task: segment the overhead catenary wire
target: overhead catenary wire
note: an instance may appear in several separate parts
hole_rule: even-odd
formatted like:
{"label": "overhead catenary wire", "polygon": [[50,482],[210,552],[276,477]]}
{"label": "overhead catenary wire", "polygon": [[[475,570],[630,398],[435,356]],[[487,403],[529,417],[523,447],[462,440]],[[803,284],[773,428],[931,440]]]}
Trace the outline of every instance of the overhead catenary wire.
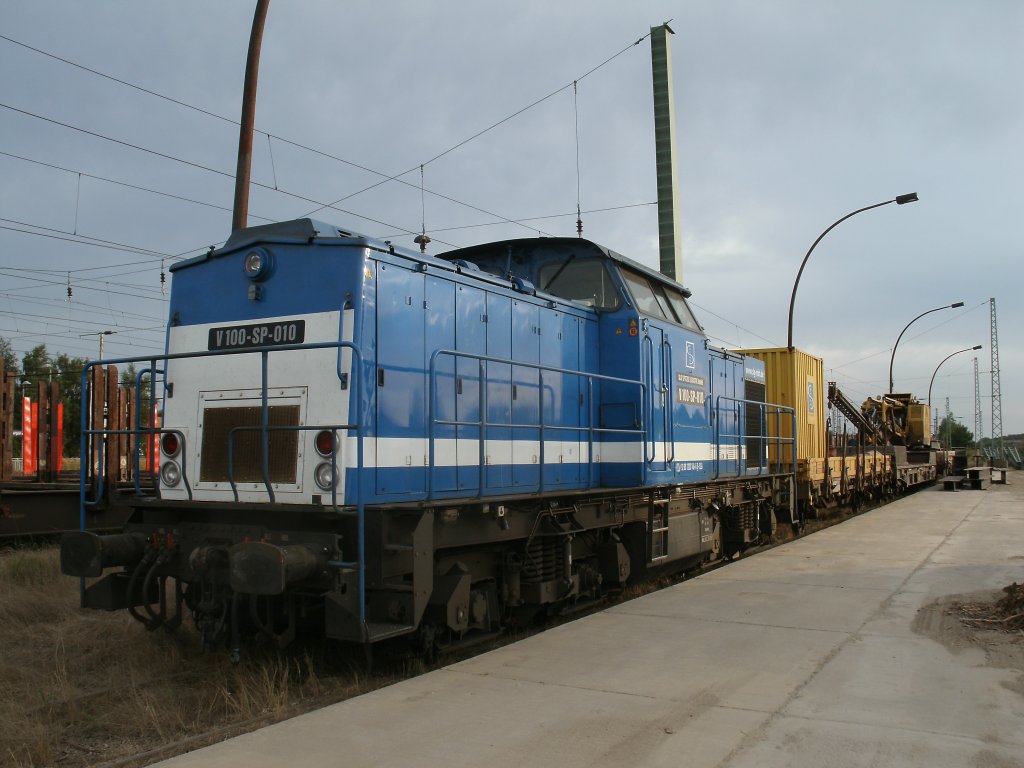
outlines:
{"label": "overhead catenary wire", "polygon": [[[48,297],[39,297],[13,296],[8,292],[0,292],[0,297],[6,298],[11,306],[11,312],[14,312],[13,305],[14,300],[24,304],[47,306],[64,303],[61,300]],[[165,318],[161,317],[130,312],[122,310],[118,314],[136,319],[163,322]],[[87,308],[93,310],[100,310],[105,314],[109,314],[109,310],[105,307],[98,305],[75,301],[76,309],[80,310]]]}
{"label": "overhead catenary wire", "polygon": [[[606,59],[580,76],[520,109],[480,130],[445,150],[424,161],[420,165],[428,165],[442,158],[509,121],[563,92],[576,83],[601,69],[612,61],[650,37],[651,31]],[[376,188],[390,181],[394,181],[415,171],[417,166],[413,166],[403,172],[389,176],[376,183],[345,196],[324,207],[330,207],[351,198]],[[320,209],[316,209],[305,215],[313,215]]]}
{"label": "overhead catenary wire", "polygon": [[[78,170],[70,169],[62,166],[4,151],[0,151],[0,155],[45,167],[57,170],[106,183],[153,194],[214,209],[231,212],[231,208],[229,207],[203,201],[176,194],[147,187]],[[250,214],[250,218],[253,218],[268,222],[274,221],[274,219]]]}
{"label": "overhead catenary wire", "polygon": [[[10,226],[0,225],[0,230],[7,230],[42,237],[112,250],[135,253],[142,255],[150,255],[156,258],[177,258],[173,255],[151,250],[112,241],[95,238],[86,238],[82,236],[76,236],[67,231],[0,217],[0,221],[40,230],[44,232],[35,232]],[[60,272],[67,271],[64,269],[56,269],[48,271]]]}
{"label": "overhead catenary wire", "polygon": [[[451,232],[493,226],[508,223],[504,220],[445,227],[432,228],[432,232]],[[596,213],[611,212],[635,208],[657,206],[656,202],[635,203],[585,210],[581,213]],[[549,219],[571,217],[577,215],[577,212],[568,212],[538,216],[515,218],[514,223],[520,223]],[[393,233],[380,235],[380,239],[386,239],[397,236]]]}
{"label": "overhead catenary wire", "polygon": [[[108,74],[6,36],[0,34],[0,39],[92,74],[149,95],[233,125],[239,125],[238,121]],[[389,181],[394,181],[413,186],[400,178],[415,169],[414,167],[400,174],[390,175],[309,146],[256,128],[254,131],[266,134],[269,143],[271,138],[383,177],[383,181],[313,210],[305,215],[310,216],[325,208],[334,208],[337,204]],[[421,165],[426,165],[443,157],[540,104],[568,88],[567,84],[488,126],[436,155]],[[596,72],[642,42],[650,36],[650,31],[575,79],[573,85]],[[517,222],[448,196],[427,190],[428,194],[436,195],[453,203],[504,219],[508,224]],[[271,146],[271,158],[274,187],[252,182],[257,186],[289,194],[278,187]],[[405,234],[415,234],[408,230],[398,227]],[[346,214],[360,216],[343,210]]]}
{"label": "overhead catenary wire", "polygon": [[[36,277],[32,277],[20,276],[20,279],[37,283],[36,285],[21,286],[9,289],[6,294],[10,294],[17,290],[37,288],[44,286],[63,285],[63,282],[58,280],[46,280]],[[97,291],[120,296],[124,296],[134,298],[147,298],[141,297],[136,293],[131,293],[103,288],[97,288],[86,285],[81,285],[79,290]],[[148,298],[160,299],[159,295]]]}
{"label": "overhead catenary wire", "polygon": [[77,235],[77,230],[79,214],[82,174],[78,172],[77,176],[76,197],[75,206],[74,227],[73,234]]}
{"label": "overhead catenary wire", "polygon": [[[421,164],[420,165],[422,171],[423,166],[441,158],[476,138],[482,135],[524,112],[528,109],[539,104],[564,90],[565,86],[555,91],[543,98],[503,119],[468,138]],[[225,121],[231,123],[237,124],[237,121],[230,120],[209,111],[200,109],[174,99],[162,95],[144,88],[139,87],[125,81],[120,80],[117,78],[109,77],[110,79],[128,86],[132,87],[158,97],[166,99],[182,106],[188,107]],[[150,152],[159,156],[180,161],[198,168],[219,174],[224,176],[234,178],[230,174],[192,162],[154,151],[125,142],[118,142],[138,150]],[[613,56],[607,59],[596,67],[586,73],[572,83],[575,91],[579,80],[598,70],[598,69],[611,61],[618,56],[621,55],[631,48],[641,43],[649,35],[645,35]],[[576,124],[577,158],[577,207],[576,216],[579,221],[582,215],[581,204],[581,189],[579,161],[579,147],[578,124],[578,115]],[[286,191],[278,189],[278,184],[276,174],[276,168],[273,167],[273,152],[271,138],[271,134],[264,132],[268,140],[268,148],[271,153],[271,160],[274,179],[274,184],[273,188],[266,185],[256,184],[262,187],[287,194],[304,199],[301,195],[295,195]],[[564,214],[555,214],[550,216],[538,217],[534,217],[530,219],[516,220],[506,219],[501,222],[495,222],[487,224],[478,224],[465,227],[452,228],[452,230],[459,229],[466,229],[474,227],[489,226],[501,223],[519,223],[522,221],[537,221],[549,218],[555,218]],[[421,220],[421,231],[425,232],[425,208],[423,188],[424,189],[422,174],[421,176]],[[176,196],[154,190],[150,190],[145,188],[135,187],[157,194],[167,194],[168,197],[176,197],[195,203],[203,205],[209,205],[213,207],[221,208],[221,206],[216,206],[188,199],[180,196]],[[97,71],[89,69],[88,67],[83,67],[60,57],[54,56],[52,57],[71,65],[104,77],[108,77]],[[89,178],[99,178],[110,183],[122,183],[104,179],[80,171],[78,172],[79,182],[79,188],[78,195],[80,196],[80,181],[82,174]],[[76,217],[73,235],[77,234],[78,218],[78,200],[76,197]],[[156,250],[153,257],[154,259],[158,258],[162,261],[167,258],[175,258],[171,255],[164,255],[156,256],[160,253]],[[317,151],[297,143],[275,137],[279,139],[311,151]],[[635,206],[619,206],[614,208],[596,209],[594,211],[601,211],[614,210]],[[106,137],[85,130],[85,133],[103,138],[109,139],[111,137]],[[30,46],[24,46],[45,55],[50,55],[45,52]],[[16,41],[1,35],[0,37],[11,42],[20,45],[24,45]],[[78,242],[92,245],[96,243],[90,243],[79,240],[71,240],[71,242]],[[361,216],[349,211],[341,211],[350,215]],[[98,267],[90,269],[112,269],[113,267]],[[441,196],[453,202],[459,203],[459,201],[449,198],[445,196]],[[141,254],[143,251],[136,249],[131,249],[130,247],[125,250],[135,250]],[[643,205],[652,205],[652,203],[644,203],[640,204],[635,204],[636,206]],[[118,283],[105,283],[105,285],[122,285]],[[27,232],[27,234],[32,234],[39,235],[41,233]],[[403,230],[402,232],[411,234],[410,230]],[[67,125],[56,121],[51,121],[61,125]],[[131,187],[136,186],[124,183],[125,186]],[[36,225],[26,224],[22,225],[34,227]],[[393,180],[401,180],[394,177],[389,177]],[[62,169],[74,173],[76,172],[68,169]],[[360,217],[372,221],[376,221],[365,217]],[[428,194],[436,194],[432,192],[427,191]],[[324,207],[334,207],[334,204]],[[484,210],[482,209],[476,208],[476,210]],[[498,214],[488,214],[496,216]],[[54,238],[57,239],[66,239],[64,238]],[[73,128],[75,126],[66,126]],[[311,200],[308,202],[317,202]],[[384,222],[375,222],[382,224]],[[18,232],[23,230],[14,230]],[[8,106],[1,104],[0,106]],[[22,110],[15,110],[20,111],[25,112]],[[373,173],[380,173],[375,171]],[[109,140],[118,141],[113,139]],[[401,183],[405,183],[403,180]]]}
{"label": "overhead catenary wire", "polygon": [[[4,103],[0,103],[0,107],[26,116],[56,125],[119,145],[214,174],[229,179],[234,179],[234,174],[199,163],[96,132]],[[400,229],[409,234],[415,234],[414,231],[349,210],[338,208],[336,203],[325,204],[320,201],[298,193],[268,185],[260,182],[250,181],[252,185],[290,197],[320,206],[317,210],[328,208],[367,221],[384,226]],[[453,243],[445,243],[454,247]]]}
{"label": "overhead catenary wire", "polygon": [[575,139],[576,176],[577,196],[577,216],[576,225],[578,237],[582,238],[583,228],[583,224],[581,210],[581,185],[580,162],[579,137],[578,100],[578,83],[574,80],[573,85],[574,100],[573,98],[574,117]]}
{"label": "overhead catenary wire", "polygon": [[[29,319],[40,320],[52,320],[66,322],[66,318],[59,317],[51,315],[45,315],[33,313],[27,313],[11,312],[10,315]],[[119,330],[139,332],[163,332],[167,329],[162,325],[157,326],[143,327],[136,327],[118,326]],[[76,318],[73,322],[94,325],[110,325],[110,320],[99,321],[95,321],[82,318]]]}
{"label": "overhead catenary wire", "polygon": [[237,125],[238,121],[233,120],[208,110],[203,109],[138,85],[88,67],[44,50],[14,39],[8,36],[0,34],[0,39],[42,55],[103,78],[192,110],[196,111],[211,117]]}
{"label": "overhead catenary wire", "polygon": [[[105,287],[109,286],[136,289],[144,295],[135,294],[140,298],[146,298],[145,293],[155,298],[159,293],[159,288],[151,285],[123,282],[106,279],[110,276],[100,276],[93,278],[79,278],[77,284],[80,289],[87,289],[91,286],[101,285]],[[63,280],[47,279],[43,276],[35,275],[10,275],[5,268],[0,268],[0,275],[9,276],[22,280],[50,285],[64,285]],[[11,289],[16,290],[17,286]]]}
{"label": "overhead catenary wire", "polygon": [[[177,105],[237,126],[239,121],[196,106],[85,66],[6,36],[0,35],[1,39],[90,73]],[[332,154],[256,128],[254,130],[267,136],[268,144],[272,138],[297,148],[305,150],[378,176],[384,177],[385,181],[396,181],[413,187],[409,182]],[[449,196],[426,190],[427,194],[436,195],[455,204],[469,207],[475,210],[497,216],[497,215]],[[273,191],[285,192],[278,187],[271,146],[271,160],[274,179]],[[308,216],[326,208],[333,208],[340,200],[328,205],[324,205],[304,215]],[[412,231],[400,228],[403,234],[414,234]],[[255,185],[271,189],[271,187],[251,181]],[[229,212],[231,208],[222,208]],[[312,199],[306,202],[317,202]]]}
{"label": "overhead catenary wire", "polygon": [[[206,202],[159,190],[67,168],[62,166],[11,153],[0,151],[0,155],[100,181],[220,210],[231,211],[228,207]],[[197,253],[207,250],[207,247],[194,248],[178,254],[168,254],[112,241],[89,237],[84,235],[77,235],[81,240],[69,240],[85,244],[109,244],[113,248],[135,252],[152,254],[154,259],[162,260],[166,258],[179,259],[190,253]],[[498,225],[511,222],[519,223],[580,215],[579,207],[575,215],[571,212],[519,218],[514,220],[502,218],[498,220],[458,226],[432,229],[435,232],[450,232]],[[656,205],[656,202],[644,202],[590,209],[582,213],[602,213]],[[66,235],[74,235],[74,233],[30,223],[0,217],[0,221],[11,223]],[[108,268],[102,267],[76,268],[73,272]],[[254,218],[269,222],[274,219],[250,214],[250,218]],[[378,236],[383,239],[394,237],[396,233],[389,233]],[[14,229],[25,234],[41,234]],[[397,234],[409,234],[407,229]],[[84,239],[94,241],[94,243],[86,243]],[[55,267],[52,271],[64,271]]]}
{"label": "overhead catenary wire", "polygon": [[[749,329],[739,325],[733,321],[718,314],[705,307],[698,304],[691,299],[687,299],[687,303],[729,324],[734,326],[763,341],[774,347],[781,346],[781,345]],[[724,343],[731,343],[727,340],[715,337],[715,339]]]}
{"label": "overhead catenary wire", "polygon": [[[238,122],[179,100],[164,95],[119,78],[114,77],[56,55],[50,53],[0,34],[1,38],[13,44],[18,45],[42,55],[48,56],[64,63],[148,94],[221,120],[232,125]],[[107,136],[40,115],[16,108],[11,105],[0,105],[17,112],[51,122],[57,125],[82,132],[92,136],[116,142],[138,151],[148,152],[163,158],[185,163],[187,165],[226,177],[232,177],[230,174],[205,165],[171,155]],[[81,171],[76,171],[49,164],[44,164],[78,175],[78,187],[76,197],[76,204],[75,223],[72,236],[77,235],[78,215],[80,196],[81,178],[84,174],[87,178],[96,178],[107,183],[121,184],[126,187],[140,189],[155,194],[160,194],[197,204],[220,208],[224,207],[205,203],[169,193],[98,176]],[[554,91],[542,98],[481,130],[431,158],[426,163],[432,162],[440,158],[511,119],[553,96],[564,89],[564,87]],[[573,81],[574,90],[577,86],[579,80],[592,74],[631,48],[640,44],[649,35],[645,35],[626,47],[619,51]],[[345,162],[372,172],[377,172],[333,155],[316,150],[300,143],[277,136],[273,137],[309,151],[313,151],[341,162]],[[279,189],[276,176],[276,166],[271,165],[274,176],[274,190],[314,202],[302,196]],[[24,226],[51,232],[57,231],[64,235],[64,230],[54,230],[23,222],[18,222]],[[274,161],[272,135],[268,132],[264,132],[267,138],[272,165]],[[169,255],[158,252],[151,252],[154,259],[159,258],[162,264],[167,257],[173,258],[178,255]],[[513,221],[487,211],[477,206],[469,206],[475,209],[496,217],[507,223]],[[145,249],[138,249],[122,244],[117,244],[112,247],[143,253]],[[70,239],[71,242],[95,245],[104,241],[92,239],[96,242],[89,242],[83,239]],[[363,218],[376,223],[382,223],[349,211],[342,211],[348,214]],[[13,230],[36,236],[45,236],[38,232],[31,232],[24,230]],[[457,204],[465,205],[464,203],[448,196],[440,196]],[[425,188],[421,180],[421,204],[423,204],[423,192]],[[7,153],[3,154],[33,162],[27,158],[23,158]],[[577,204],[577,218],[580,219],[580,205]],[[163,271],[161,268],[161,286],[164,287],[163,276]],[[424,216],[421,231],[425,231],[425,214]],[[204,250],[202,249],[193,249],[184,253]],[[104,283],[104,290],[109,290],[109,285]],[[257,185],[269,189],[269,186],[256,183]],[[401,228],[406,233],[411,233],[409,229]],[[578,177],[578,203],[579,201],[579,181]],[[55,239],[63,239],[64,238],[51,236]],[[111,268],[105,267],[106,272]]]}
{"label": "overhead catenary wire", "polygon": [[[38,332],[17,334],[17,335],[6,337],[12,341],[31,339],[38,339],[53,338],[65,340],[73,340],[78,337],[73,336],[74,330],[70,329],[62,333]],[[163,351],[163,345],[157,346],[142,345],[130,342],[107,342],[114,346],[118,346],[136,348],[141,348],[148,353],[150,351],[159,353]],[[68,349],[86,350],[85,346],[72,343],[65,346]]]}
{"label": "overhead catenary wire", "polygon": [[[956,314],[928,327],[916,334],[907,338],[906,341],[908,342],[921,337],[943,326],[958,320],[967,315],[978,310],[981,306],[987,306],[989,302],[986,300],[964,312]],[[881,355],[891,353],[893,348],[889,346],[888,348],[871,353],[863,357],[835,366],[833,370],[838,370]]]}
{"label": "overhead catenary wire", "polygon": [[266,134],[267,138],[268,150],[274,182],[274,190],[278,189],[276,170],[276,165],[274,161],[272,143],[270,134]]}

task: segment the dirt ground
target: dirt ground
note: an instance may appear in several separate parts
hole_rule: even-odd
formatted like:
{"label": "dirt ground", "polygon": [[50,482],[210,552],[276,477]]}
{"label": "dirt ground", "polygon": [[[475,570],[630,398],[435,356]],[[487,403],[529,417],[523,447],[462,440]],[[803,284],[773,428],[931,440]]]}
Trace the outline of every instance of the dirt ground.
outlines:
{"label": "dirt ground", "polygon": [[914,620],[913,629],[920,634],[933,638],[954,652],[978,647],[985,653],[987,666],[1016,670],[1021,673],[1012,685],[1014,690],[1024,696],[1024,584],[1013,583],[1002,589],[947,596],[921,608]]}

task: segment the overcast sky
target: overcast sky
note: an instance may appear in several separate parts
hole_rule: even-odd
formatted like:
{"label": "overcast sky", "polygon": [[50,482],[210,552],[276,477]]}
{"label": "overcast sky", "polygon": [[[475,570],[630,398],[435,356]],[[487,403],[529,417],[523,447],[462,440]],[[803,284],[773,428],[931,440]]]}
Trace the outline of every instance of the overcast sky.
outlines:
{"label": "overcast sky", "polygon": [[[795,345],[825,359],[826,374],[857,400],[886,390],[891,346],[908,320],[930,308],[964,300],[965,308],[934,313],[915,324],[901,342],[895,361],[896,389],[925,396],[934,367],[949,353],[977,344],[984,436],[991,435],[990,297],[997,299],[1003,433],[1024,432],[1023,268],[1024,3],[1013,0],[697,0],[665,2],[362,2],[272,1],[264,35],[257,113],[250,224],[294,218],[344,198],[314,217],[408,246],[424,222],[435,251],[514,236],[574,235],[578,188],[585,236],[653,267],[658,263],[649,39],[649,28],[671,18],[684,282],[713,342],[730,347],[785,346],[789,294],[801,259],[820,232],[847,212],[913,191],[922,201],[865,212],[838,226],[818,245],[801,280],[795,315]],[[6,0],[0,8],[0,234],[0,330],[19,355],[41,342],[52,352],[95,357],[99,332],[107,330],[106,357],[160,352],[167,305],[159,284],[160,266],[223,241],[229,232],[244,65],[255,0],[91,1]],[[949,359],[936,378],[932,399],[974,429],[973,352]],[[441,157],[432,159],[551,93],[551,97]],[[142,92],[132,84],[226,119]],[[69,270],[74,297],[65,302]],[[419,164],[427,193],[421,201]]]}

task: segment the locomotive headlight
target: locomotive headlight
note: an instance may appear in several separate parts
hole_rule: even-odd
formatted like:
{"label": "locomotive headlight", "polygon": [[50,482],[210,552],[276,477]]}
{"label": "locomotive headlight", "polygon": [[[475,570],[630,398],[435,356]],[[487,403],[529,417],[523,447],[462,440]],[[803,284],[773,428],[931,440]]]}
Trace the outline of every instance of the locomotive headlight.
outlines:
{"label": "locomotive headlight", "polygon": [[336,484],[336,479],[334,469],[331,463],[324,462],[320,464],[316,467],[314,479],[319,488],[325,491],[331,490]]}
{"label": "locomotive headlight", "polygon": [[169,461],[162,464],[160,471],[161,480],[167,487],[176,487],[179,483],[181,479],[181,473],[178,464],[172,461]]}
{"label": "locomotive headlight", "polygon": [[272,265],[272,261],[271,254],[262,248],[257,248],[250,251],[245,257],[243,263],[243,270],[246,276],[253,280],[261,280],[268,276]]}

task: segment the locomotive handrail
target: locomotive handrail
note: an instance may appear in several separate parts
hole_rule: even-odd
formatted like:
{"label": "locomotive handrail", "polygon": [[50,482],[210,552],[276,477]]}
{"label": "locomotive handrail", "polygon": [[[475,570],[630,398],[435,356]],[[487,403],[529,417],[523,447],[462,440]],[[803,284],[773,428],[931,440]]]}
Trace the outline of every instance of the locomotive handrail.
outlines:
{"label": "locomotive handrail", "polygon": [[[667,384],[663,380],[663,387],[665,387],[666,401],[663,405],[664,411],[665,431],[667,442],[671,449],[670,453],[666,458],[668,467],[675,462],[675,432],[673,425],[674,402],[671,395],[673,385]],[[671,343],[666,334],[663,340],[662,354],[663,358],[663,369],[670,377],[674,369]]]}
{"label": "locomotive handrail", "polygon": [[[111,429],[107,428],[87,429],[82,434],[86,436],[99,435],[105,437],[122,435],[131,437],[136,439],[136,452],[138,439],[144,432],[148,435],[157,434],[177,434],[184,452],[185,436],[181,430],[170,428],[158,428],[154,430],[149,426],[130,429]],[[95,499],[85,499],[82,503],[85,508],[91,509],[97,507],[102,501],[103,494],[105,490],[105,471],[103,473],[105,444],[105,440],[98,440],[97,445],[97,490]],[[181,462],[182,480],[185,484],[187,494],[190,501],[192,500],[192,492],[187,475],[186,457],[183,452]],[[87,470],[80,467],[80,492],[84,496],[84,482],[82,478],[86,476]],[[143,495],[137,479],[135,483],[137,495]],[[80,524],[84,523],[84,512],[80,518]]]}
{"label": "locomotive handrail", "polygon": [[[164,375],[163,369],[156,369],[156,361],[151,359],[151,367],[139,370],[136,377],[135,388],[135,425],[141,425],[141,398],[142,380],[145,375],[150,375],[150,401],[151,407],[156,401],[155,386],[156,375]],[[134,465],[134,471],[133,476],[136,495],[143,496],[140,480],[141,469],[139,459],[138,440],[132,450]],[[152,437],[156,434],[154,421],[151,414],[147,432],[147,446],[150,452],[151,459],[150,464],[153,468],[157,465],[153,449]],[[149,469],[150,475],[156,478],[159,470]]]}
{"label": "locomotive handrail", "polygon": [[[363,461],[361,423],[317,425],[269,425],[268,372],[268,355],[281,347],[274,347],[262,350],[261,367],[261,424],[257,425],[233,427],[228,433],[228,481],[231,486],[235,502],[239,501],[237,486],[233,478],[233,449],[234,433],[238,431],[261,431],[261,475],[272,504],[276,499],[269,476],[269,431],[318,431],[330,429],[334,437],[332,452],[332,475],[331,506],[337,510],[337,479],[338,475],[337,456],[337,431],[357,430],[357,456],[356,491],[357,507],[362,503],[361,480]],[[351,341],[339,341],[322,345],[326,347],[337,347],[339,352],[337,366],[339,382],[344,374],[341,370],[341,349],[349,349],[361,370],[363,358],[360,349]],[[354,381],[355,403],[361,403],[362,376],[350,376]],[[314,345],[309,348],[317,348],[321,345]]]}
{"label": "locomotive handrail", "polygon": [[[654,432],[654,388],[653,343],[646,329],[646,320],[645,323],[645,334],[641,343],[646,353],[642,356],[646,358],[648,379],[650,386],[646,391],[645,403],[647,420],[651,427],[649,435],[645,435],[644,444],[644,463],[650,465],[654,463],[657,455]],[[651,447],[651,454],[648,458],[647,448],[649,436]]]}
{"label": "locomotive handrail", "polygon": [[[713,479],[718,479],[721,475],[722,437],[736,437],[737,456],[736,461],[737,468],[736,477],[741,476],[740,468],[741,464],[741,453],[739,449],[739,435],[723,434],[721,430],[723,411],[721,404],[722,400],[735,401],[732,397],[720,395],[715,398],[714,408],[715,416],[715,424],[713,444],[714,456],[713,464],[714,468]],[[739,407],[737,403],[733,413],[739,425]]]}
{"label": "locomotive handrail", "polygon": [[[90,391],[89,376],[93,368],[147,361],[154,370],[158,362],[247,354],[261,353],[261,430],[263,434],[261,470],[273,500],[273,492],[269,485],[268,446],[267,358],[270,352],[302,351],[334,348],[338,350],[336,370],[340,382],[343,376],[341,351],[344,347],[353,351],[361,373],[362,357],[359,348],[351,340],[219,350],[204,350],[156,355],[87,361],[83,366],[81,376],[81,391],[83,396]],[[100,505],[104,491],[104,440],[98,440],[97,490],[95,499],[88,499],[86,492],[88,473],[92,464],[88,449],[89,435],[131,434],[137,436],[143,432],[154,434],[153,426],[128,430],[90,429],[88,425],[89,408],[82,408],[80,419],[80,478],[79,491],[80,513],[80,530],[86,530],[86,510]],[[359,585],[360,625],[365,629],[365,508],[362,486],[364,455],[364,437],[361,419],[355,425],[357,441],[356,503],[358,523],[357,562],[337,564],[357,568]],[[182,477],[190,501],[193,493],[187,475],[185,434],[178,429],[156,429],[155,434],[174,433],[180,437]],[[358,404],[361,396],[361,375],[352,375],[348,378],[353,381]],[[336,449],[332,467],[335,481],[337,477]],[[342,335],[341,323],[345,314],[341,311],[339,319],[339,340]],[[80,581],[80,593],[84,596],[85,582],[84,577]],[[332,501],[336,503],[336,485],[332,492]]]}
{"label": "locomotive handrail", "polygon": [[[431,354],[428,406],[429,433],[427,487],[427,500],[434,497],[434,475],[436,426],[473,427],[480,429],[479,464],[480,480],[479,495],[483,495],[485,487],[486,429],[490,426],[505,429],[538,429],[540,440],[538,490],[544,490],[545,431],[550,430],[586,433],[588,438],[588,463],[592,472],[594,434],[638,434],[646,442],[647,431],[642,423],[640,429],[616,429],[593,426],[593,381],[604,381],[641,387],[641,395],[648,389],[642,381],[481,354],[449,349],[438,349]],[[487,420],[486,397],[486,362],[534,369],[539,372],[538,387],[538,407],[539,419],[537,423],[492,423]],[[438,359],[443,356],[478,360],[479,388],[483,393],[479,401],[480,418],[474,421],[441,419],[436,418],[437,370]],[[544,372],[582,377],[588,380],[587,424],[578,426],[547,424],[544,418]]]}
{"label": "locomotive handrail", "polygon": [[[335,483],[331,493],[331,506],[337,509],[337,479],[338,475],[337,456],[337,432],[341,430],[347,431],[356,428],[357,424],[317,424],[313,425],[267,425],[267,432],[288,432],[321,431],[331,430],[334,437],[334,446],[332,450],[332,466]],[[235,433],[249,431],[263,431],[263,425],[244,425],[231,428],[228,433],[228,446],[227,457],[228,481],[233,493],[234,501],[239,502],[238,484],[234,479],[234,463],[233,454]],[[272,503],[276,496],[271,496]]]}
{"label": "locomotive handrail", "polygon": [[[358,350],[352,342],[331,341],[308,344],[295,344],[221,350],[202,350],[190,352],[169,353],[152,356],[129,357],[87,361],[83,366],[81,377],[81,390],[83,394],[89,392],[89,375],[93,368],[147,361],[155,366],[157,362],[247,354],[337,348],[347,347],[353,349],[361,361]],[[104,486],[103,457],[104,441],[100,440],[98,444],[98,473],[96,498],[88,499],[86,495],[87,474],[92,462],[82,459],[80,467],[80,527],[85,530],[85,510],[97,507],[102,501]],[[90,435],[107,434],[126,434],[137,435],[143,432],[153,432],[150,427],[131,430],[112,430],[101,427],[92,429],[88,427],[88,408],[81,408],[80,456],[85,457],[88,452],[87,440]],[[160,429],[156,433],[176,432],[183,437],[180,431]],[[362,457],[360,428],[359,462],[361,469]],[[267,385],[264,377],[262,389],[265,398]],[[356,383],[359,388],[359,377],[354,376]]]}
{"label": "locomotive handrail", "polygon": [[[736,476],[771,474],[792,474],[795,481],[796,465],[796,448],[795,409],[781,405],[723,395],[718,395],[715,401],[715,410],[719,415],[715,420],[714,445],[715,454],[714,463],[714,479],[721,477],[721,438],[736,438],[737,456]],[[767,465],[759,464],[757,472],[751,473],[749,469],[742,470],[743,457],[739,442],[752,439],[757,439],[759,452],[774,446],[777,452],[776,467],[772,466],[770,459]],[[736,433],[722,433],[721,428],[722,401],[733,404],[737,423],[744,426]],[[760,434],[750,433],[747,429],[743,407],[751,405],[757,406],[762,417],[763,427]],[[769,419],[775,417],[780,428],[782,416],[789,414],[792,425],[792,437],[783,437],[781,428],[776,430],[777,434],[773,436],[769,434]],[[790,464],[791,472],[777,472],[786,466],[781,457],[787,446],[792,454]]]}

